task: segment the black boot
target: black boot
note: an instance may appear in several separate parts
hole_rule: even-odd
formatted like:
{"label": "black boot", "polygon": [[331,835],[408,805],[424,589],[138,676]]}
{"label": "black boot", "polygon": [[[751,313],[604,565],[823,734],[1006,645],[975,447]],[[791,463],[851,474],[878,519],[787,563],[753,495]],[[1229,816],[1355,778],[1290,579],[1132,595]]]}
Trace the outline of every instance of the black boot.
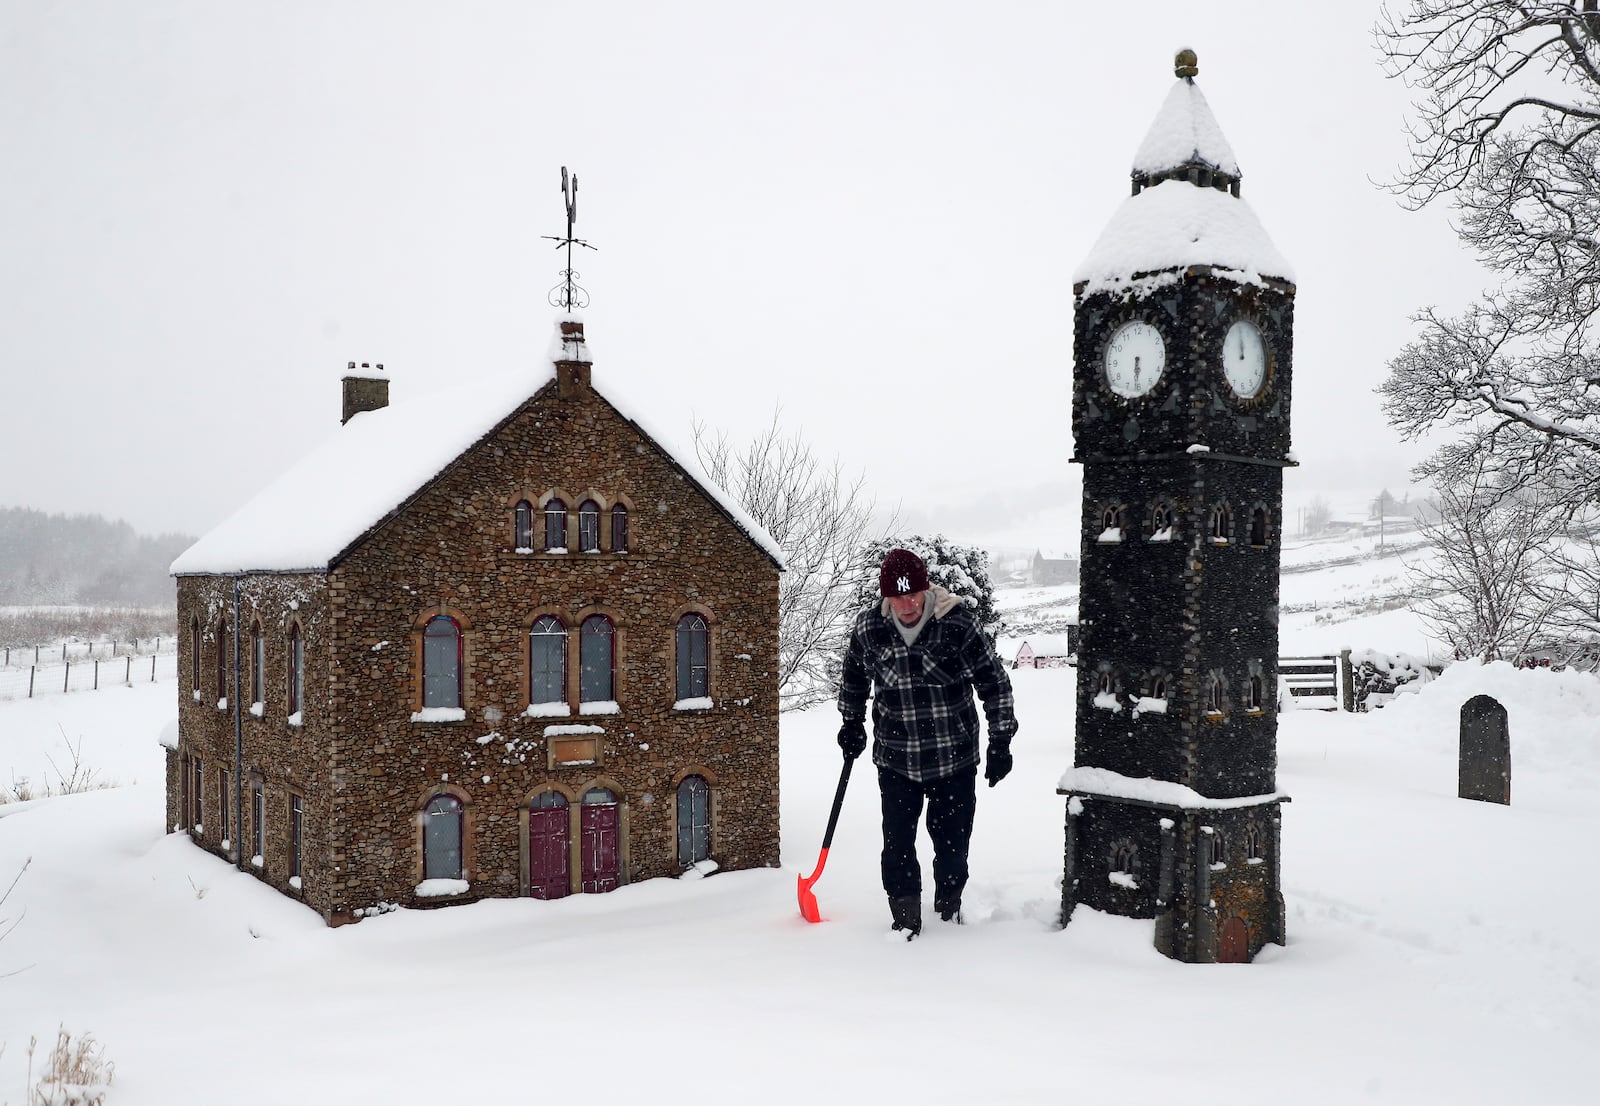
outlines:
{"label": "black boot", "polygon": [[912,897],[890,898],[889,904],[893,920],[891,932],[900,933],[908,942],[919,935],[921,927],[921,910],[920,897]]}

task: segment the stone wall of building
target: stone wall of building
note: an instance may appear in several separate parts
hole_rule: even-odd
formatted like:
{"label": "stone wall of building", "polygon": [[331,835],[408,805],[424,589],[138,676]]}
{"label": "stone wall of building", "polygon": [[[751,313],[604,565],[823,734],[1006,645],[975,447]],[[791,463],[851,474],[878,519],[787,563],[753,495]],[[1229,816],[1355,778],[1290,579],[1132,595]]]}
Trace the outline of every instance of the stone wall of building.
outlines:
{"label": "stone wall of building", "polygon": [[[607,787],[620,802],[622,883],[679,873],[676,791],[685,776],[700,775],[711,787],[711,859],[728,870],[778,864],[777,567],[650,439],[586,386],[547,387],[449,468],[326,575],[246,575],[239,580],[239,678],[251,699],[252,627],[261,622],[265,661],[260,716],[234,694],[233,579],[196,576],[180,578],[180,746],[170,757],[168,825],[183,822],[196,758],[201,762],[201,828],[189,830],[200,845],[222,853],[221,770],[234,780],[236,712],[242,737],[246,868],[337,922],[389,905],[528,894],[528,804],[539,792],[556,791],[572,805],[573,891],[578,889],[579,809],[586,790]],[[422,812],[431,797],[450,794],[464,804],[466,895],[422,900]],[[430,617],[451,616],[463,629],[463,719],[413,722],[422,705],[422,633]],[[568,626],[568,716],[529,716],[530,626],[546,613]],[[544,552],[542,509],[535,552],[519,551],[514,531],[516,503],[524,499],[541,508],[554,496],[569,507],[566,549],[578,550],[578,504],[590,498],[601,507],[601,552]],[[579,701],[579,625],[589,614],[607,615],[615,626],[615,713],[586,714]],[[679,707],[675,667],[677,622],[684,613],[700,614],[709,626],[710,706]],[[289,724],[286,707],[290,623],[298,624],[305,642],[305,701],[298,726]],[[304,814],[298,888],[290,880],[289,803],[298,795]],[[261,864],[253,866],[253,788],[260,784],[265,812]],[[628,511],[628,548],[612,549],[611,508],[620,502]],[[188,659],[193,626],[199,626],[198,687]],[[586,727],[599,732],[551,735],[550,728]],[[230,804],[228,823],[236,846],[239,822]],[[220,647],[226,687],[217,687]]]}

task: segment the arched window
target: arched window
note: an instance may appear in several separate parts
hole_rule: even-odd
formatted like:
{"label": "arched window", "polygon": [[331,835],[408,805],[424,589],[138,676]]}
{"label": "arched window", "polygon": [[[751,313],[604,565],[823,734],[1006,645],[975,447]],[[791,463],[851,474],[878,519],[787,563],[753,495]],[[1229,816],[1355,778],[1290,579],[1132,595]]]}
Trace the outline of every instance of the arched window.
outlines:
{"label": "arched window", "polygon": [[428,620],[423,637],[423,707],[458,708],[462,706],[462,635],[459,625],[451,617],[440,615]]}
{"label": "arched window", "polygon": [[623,553],[628,551],[629,538],[628,515],[627,507],[619,503],[614,505],[611,511],[611,551],[615,553]]}
{"label": "arched window", "polygon": [[195,698],[198,699],[200,694],[201,664],[201,631],[198,617],[194,615],[191,619],[190,633],[191,687]]}
{"label": "arched window", "polygon": [[1218,714],[1223,713],[1223,690],[1221,678],[1215,674],[1207,676],[1205,688],[1206,692],[1205,698],[1206,710],[1211,713]]}
{"label": "arched window", "polygon": [[219,707],[225,704],[228,694],[227,630],[225,621],[219,619],[215,631],[216,652],[215,657],[215,675],[216,691]]}
{"label": "arched window", "polygon": [[1265,547],[1268,542],[1269,517],[1266,508],[1257,506],[1252,513],[1250,540],[1250,545],[1257,547]]}
{"label": "arched window", "polygon": [[1259,711],[1263,709],[1264,691],[1264,680],[1260,674],[1252,674],[1249,678],[1247,709],[1251,711]]}
{"label": "arched window", "polygon": [[1150,697],[1154,699],[1166,699],[1166,678],[1162,675],[1157,675],[1152,679],[1151,686]]}
{"label": "arched window", "polygon": [[1224,835],[1221,830],[1213,827],[1210,831],[1210,863],[1214,866],[1224,865],[1226,861],[1226,843]]}
{"label": "arched window", "polygon": [[423,822],[423,879],[462,879],[463,807],[461,801],[451,795],[439,795],[430,800],[425,808]]}
{"label": "arched window", "polygon": [[525,498],[516,504],[514,512],[514,540],[516,549],[531,551],[534,547],[534,506]]}
{"label": "arched window", "polygon": [[1126,528],[1126,508],[1121,505],[1111,505],[1103,508],[1101,516],[1102,530],[1100,538],[1107,541],[1120,540],[1125,536]]}
{"label": "arched window", "polygon": [[291,623],[289,630],[289,668],[287,684],[288,698],[287,708],[290,716],[302,711],[304,687],[304,645],[299,623]]}
{"label": "arched window", "polygon": [[529,704],[559,703],[566,701],[566,685],[567,629],[561,620],[551,615],[544,615],[535,620],[530,631],[530,677]]}
{"label": "arched window", "polygon": [[690,613],[679,618],[676,630],[676,676],[677,696],[679,700],[708,697],[709,693],[709,631],[705,620],[700,614]]}
{"label": "arched window", "polygon": [[585,499],[578,508],[579,520],[579,552],[598,552],[600,548],[600,507],[593,499]]}
{"label": "arched window", "polygon": [[251,702],[255,707],[264,703],[264,673],[265,663],[264,636],[260,622],[252,623],[251,636]]}
{"label": "arched window", "polygon": [[710,789],[706,780],[698,775],[690,775],[683,780],[677,790],[677,814],[678,860],[680,867],[686,868],[699,861],[709,859],[711,839],[710,820]]}
{"label": "arched window", "polygon": [[1096,690],[1097,694],[1106,695],[1115,694],[1116,689],[1114,675],[1109,671],[1103,671],[1098,674]]}
{"label": "arched window", "polygon": [[614,699],[614,628],[610,619],[602,615],[592,615],[584,620],[580,629],[580,701],[585,703],[610,701]]}
{"label": "arched window", "polygon": [[1173,506],[1169,501],[1162,500],[1156,502],[1151,511],[1150,525],[1152,537],[1170,538],[1175,520],[1175,512]]}
{"label": "arched window", "polygon": [[1129,876],[1138,876],[1139,862],[1137,845],[1126,839],[1118,841],[1113,847],[1112,862],[1112,870]]}
{"label": "arched window", "polygon": [[567,515],[566,504],[560,498],[551,498],[544,507],[545,539],[544,549],[548,552],[564,552],[566,548],[566,533]]}
{"label": "arched window", "polygon": [[1251,861],[1258,861],[1264,858],[1262,847],[1262,837],[1260,828],[1257,823],[1252,822],[1247,825],[1244,837],[1246,858]]}
{"label": "arched window", "polygon": [[1227,542],[1231,535],[1231,514],[1226,504],[1217,504],[1212,508],[1210,531],[1212,540],[1218,542]]}

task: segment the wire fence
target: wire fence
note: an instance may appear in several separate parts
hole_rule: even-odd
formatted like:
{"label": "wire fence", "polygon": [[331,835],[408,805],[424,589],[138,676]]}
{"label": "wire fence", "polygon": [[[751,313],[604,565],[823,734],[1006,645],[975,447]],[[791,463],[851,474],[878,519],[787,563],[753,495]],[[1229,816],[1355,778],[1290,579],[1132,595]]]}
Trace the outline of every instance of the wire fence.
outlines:
{"label": "wire fence", "polygon": [[[170,647],[164,652],[124,652],[102,656],[94,655],[106,651],[101,642],[90,652],[68,655],[69,659],[46,663],[0,667],[0,700],[11,700],[127,686],[177,678],[177,657]],[[51,654],[59,659],[61,653]]]}
{"label": "wire fence", "polygon": [[167,654],[175,653],[176,639],[171,636],[151,638],[87,642],[83,641],[69,641],[46,644],[18,645],[0,645],[0,669],[58,665],[76,662]]}

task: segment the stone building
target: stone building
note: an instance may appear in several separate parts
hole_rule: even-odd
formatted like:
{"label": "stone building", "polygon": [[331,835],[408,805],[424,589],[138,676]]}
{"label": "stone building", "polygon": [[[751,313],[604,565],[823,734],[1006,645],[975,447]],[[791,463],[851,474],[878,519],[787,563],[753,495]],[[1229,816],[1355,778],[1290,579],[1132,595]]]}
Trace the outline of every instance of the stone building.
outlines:
{"label": "stone building", "polygon": [[363,367],[345,378],[343,428],[176,560],[180,637],[180,704],[177,742],[167,750],[167,823],[337,924],[385,909],[519,896],[549,899],[686,871],[776,866],[779,857],[778,592],[781,554],[771,538],[594,387],[581,322],[561,320],[551,367],[390,406],[383,373]]}
{"label": "stone building", "polygon": [[1067,799],[1063,914],[1080,902],[1110,913],[1155,919],[1155,946],[1183,961],[1248,961],[1265,943],[1285,941],[1279,855],[1281,796],[1276,789],[1277,615],[1283,469],[1292,463],[1289,429],[1294,286],[1291,272],[1240,193],[1240,169],[1195,81],[1194,55],[1179,54],[1178,79],[1135,157],[1131,191],[1075,276],[1074,461],[1084,465],[1075,763],[1059,787]]}

